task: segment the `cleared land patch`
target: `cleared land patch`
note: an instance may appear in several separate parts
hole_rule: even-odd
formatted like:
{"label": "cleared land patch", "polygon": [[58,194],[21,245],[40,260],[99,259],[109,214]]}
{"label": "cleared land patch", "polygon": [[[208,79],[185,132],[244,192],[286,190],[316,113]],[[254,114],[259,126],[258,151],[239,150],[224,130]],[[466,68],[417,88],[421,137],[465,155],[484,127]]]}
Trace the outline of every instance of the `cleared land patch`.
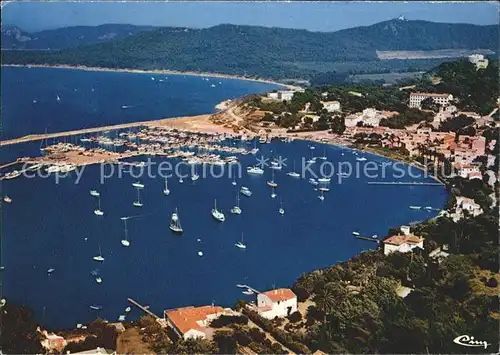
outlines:
{"label": "cleared land patch", "polygon": [[418,51],[376,51],[377,57],[381,60],[408,59],[423,59],[446,58],[452,58],[465,57],[475,53],[487,55],[495,54],[496,53],[488,49],[477,49],[473,50],[467,49],[444,49],[440,50]]}

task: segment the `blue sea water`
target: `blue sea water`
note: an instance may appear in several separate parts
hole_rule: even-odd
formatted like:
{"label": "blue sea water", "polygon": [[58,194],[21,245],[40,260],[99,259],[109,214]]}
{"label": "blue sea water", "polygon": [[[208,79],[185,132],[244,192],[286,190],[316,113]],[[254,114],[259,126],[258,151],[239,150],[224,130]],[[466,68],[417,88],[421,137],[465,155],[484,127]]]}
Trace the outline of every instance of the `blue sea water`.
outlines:
{"label": "blue sea water", "polygon": [[[260,145],[258,155],[239,156],[243,167],[255,164],[257,156],[284,156],[288,166],[275,174],[277,198],[272,199],[266,181],[271,178],[271,170],[266,168],[264,176],[252,176],[244,172],[238,180],[238,187],[233,187],[227,171],[223,178],[203,177],[193,183],[188,177],[181,185],[175,177],[169,180],[170,196],[163,195],[164,180],[159,177],[144,177],[140,179],[145,185],[141,196],[144,206],[138,209],[132,205],[137,193],[131,184],[137,179],[126,174],[121,178],[115,176],[99,184],[100,166],[87,166],[78,184],[76,172],[58,183],[52,178],[18,179],[3,181],[2,193],[10,196],[14,201],[2,209],[2,263],[5,267],[2,280],[3,295],[9,301],[28,305],[36,311],[36,319],[49,327],[67,327],[93,320],[97,315],[115,321],[127,306],[127,297],[152,306],[151,310],[160,315],[164,309],[188,305],[218,304],[230,307],[239,298],[252,299],[234,285],[247,284],[259,290],[290,285],[304,272],[331,265],[362,251],[376,247],[376,243],[355,239],[351,232],[358,231],[364,235],[384,235],[389,228],[432,217],[436,212],[409,210],[408,205],[442,207],[447,196],[443,188],[436,186],[391,186],[369,185],[368,181],[394,181],[393,173],[400,173],[394,165],[387,168],[387,176],[370,179],[363,175],[338,182],[336,174],[323,202],[307,179],[295,179],[285,175],[295,164],[298,171],[303,157],[324,154],[337,167],[339,162],[348,162],[359,169],[370,162],[390,162],[385,158],[366,154],[367,162],[358,162],[350,150],[316,144],[313,152],[308,142],[296,141],[291,143],[276,142]],[[185,233],[181,236],[172,234],[168,227],[170,215],[177,207]],[[237,191],[242,184],[253,191],[252,197],[240,196],[241,216],[230,214],[229,210],[235,203]],[[96,201],[88,192],[97,188],[101,193],[103,217],[94,216]],[[130,248],[123,247],[120,242],[124,235],[124,227],[120,217],[137,216],[128,220]],[[226,222],[218,223],[209,214],[216,198],[218,208],[226,214]],[[399,181],[433,181],[424,177],[412,177],[407,174],[418,174],[418,169],[406,167],[407,173]],[[81,110],[86,111],[88,102],[84,101],[69,107],[67,115],[71,117]],[[38,153],[38,144],[19,146],[26,155]],[[239,82],[240,92],[255,90],[254,83]],[[97,268],[104,282],[98,285],[90,273]],[[93,262],[92,257],[98,254],[99,246],[106,260],[102,263]],[[242,251],[233,245],[241,239],[242,232],[247,249]],[[17,106],[14,92],[8,90],[1,97],[12,95],[10,106]],[[134,308],[127,319],[138,318],[142,313]],[[156,163],[178,160],[153,157],[152,161]],[[88,307],[93,304],[102,306],[102,311],[93,311]],[[123,116],[107,116],[119,124]],[[282,217],[278,212],[281,199],[285,213]],[[183,115],[181,108],[175,114],[161,113],[165,116]],[[183,85],[187,91],[192,78],[187,78]],[[213,100],[220,101],[226,98],[221,95]],[[51,274],[46,274],[49,268],[57,269]],[[47,89],[44,82],[39,91]]]}
{"label": "blue sea water", "polygon": [[197,115],[214,112],[216,104],[224,100],[249,94],[277,89],[278,85],[232,79],[183,75],[151,74],[115,72],[94,72],[72,69],[34,68],[22,67],[2,67],[2,139],[8,139],[23,136],[27,134],[60,131],[172,117]]}

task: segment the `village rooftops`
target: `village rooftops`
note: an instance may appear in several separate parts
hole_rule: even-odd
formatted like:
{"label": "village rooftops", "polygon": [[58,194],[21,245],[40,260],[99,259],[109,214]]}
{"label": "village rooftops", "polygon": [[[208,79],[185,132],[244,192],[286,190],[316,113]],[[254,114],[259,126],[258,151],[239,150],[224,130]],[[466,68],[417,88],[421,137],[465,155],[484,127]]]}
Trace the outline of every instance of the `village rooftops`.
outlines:
{"label": "village rooftops", "polygon": [[197,322],[202,322],[206,321],[209,316],[216,316],[223,313],[223,308],[218,306],[206,306],[198,307],[188,306],[190,307],[179,308],[167,311],[165,311],[165,314],[178,330],[184,334],[193,329],[203,332],[203,327]]}
{"label": "village rooftops", "polygon": [[280,288],[282,289],[277,289],[264,292],[261,293],[265,295],[273,302],[276,302],[289,300],[293,299],[297,297],[293,292],[292,290],[285,288]]}
{"label": "village rooftops", "polygon": [[410,234],[406,235],[395,235],[388,238],[383,241],[384,244],[389,244],[398,246],[406,243],[407,244],[418,244],[422,242],[423,238],[416,236],[413,234]]}
{"label": "village rooftops", "polygon": [[419,96],[436,97],[445,97],[445,98],[450,96],[450,94],[444,93],[431,93],[417,92],[413,92],[415,93],[411,93],[410,96]]}

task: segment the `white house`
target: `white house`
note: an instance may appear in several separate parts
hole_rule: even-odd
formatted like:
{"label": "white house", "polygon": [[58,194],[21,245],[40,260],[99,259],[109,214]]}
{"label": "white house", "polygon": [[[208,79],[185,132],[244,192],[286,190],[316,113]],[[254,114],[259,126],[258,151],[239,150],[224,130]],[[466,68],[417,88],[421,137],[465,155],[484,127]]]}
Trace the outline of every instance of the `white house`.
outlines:
{"label": "white house", "polygon": [[479,215],[483,213],[483,211],[479,204],[475,203],[473,199],[461,196],[457,196],[459,197],[456,197],[456,212],[458,215],[462,211],[466,211],[474,216],[475,216]]}
{"label": "white house", "polygon": [[320,102],[323,104],[323,108],[327,110],[329,112],[334,112],[339,111],[341,110],[341,106],[339,101],[326,101],[324,102]]}
{"label": "white house", "polygon": [[222,307],[216,306],[206,306],[196,307],[191,306],[164,311],[164,317],[168,325],[174,330],[177,335],[185,340],[192,338],[207,338],[207,334],[206,329],[212,320],[217,318],[221,315],[225,313],[225,311]]}
{"label": "white house", "polygon": [[416,108],[421,108],[421,102],[428,98],[433,98],[434,103],[438,104],[442,106],[447,106],[452,99],[453,101],[453,96],[450,94],[427,93],[426,93],[416,92],[410,94],[409,107]]}
{"label": "white house", "polygon": [[281,100],[285,101],[289,101],[292,99],[295,92],[295,91],[290,90],[288,91],[278,91],[278,99]]}
{"label": "white house", "polygon": [[267,92],[267,97],[271,99],[278,99],[279,97],[279,96],[278,92],[269,92],[268,94]]}
{"label": "white house", "polygon": [[369,125],[374,127],[378,127],[382,116],[380,114],[376,109],[372,108],[365,108],[362,113],[349,116],[344,119],[346,127],[356,127],[359,122],[361,122],[365,125]]}
{"label": "white house", "polygon": [[273,319],[276,317],[285,317],[297,311],[297,297],[291,289],[282,288],[259,293],[257,295],[257,304],[256,311],[263,317],[269,319]]}
{"label": "white house", "polygon": [[476,69],[481,69],[487,68],[489,62],[488,59],[485,58],[484,55],[475,53],[469,56],[469,62],[470,62],[476,66]]}
{"label": "white house", "polygon": [[418,247],[419,248],[423,249],[424,238],[416,236],[410,233],[409,234],[399,235],[395,235],[388,238],[383,241],[383,250],[385,255],[389,255],[391,253],[396,251],[398,252],[405,253],[410,251]]}
{"label": "white house", "polygon": [[460,163],[456,163],[455,166],[457,170],[457,175],[463,178],[468,179],[472,179],[477,178],[482,179],[482,177],[479,166],[465,163],[464,164]]}

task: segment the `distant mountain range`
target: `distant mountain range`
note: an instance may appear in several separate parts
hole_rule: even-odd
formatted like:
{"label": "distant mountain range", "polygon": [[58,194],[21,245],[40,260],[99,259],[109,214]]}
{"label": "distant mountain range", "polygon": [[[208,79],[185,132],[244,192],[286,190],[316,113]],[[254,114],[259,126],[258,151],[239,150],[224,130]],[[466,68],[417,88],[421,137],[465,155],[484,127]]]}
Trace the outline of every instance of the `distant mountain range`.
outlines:
{"label": "distant mountain range", "polygon": [[[109,39],[113,27],[99,26],[92,33],[90,28],[85,28],[89,42],[100,38],[101,43],[86,45],[77,42],[84,28],[77,27],[55,30],[45,40],[54,48],[70,48],[55,52],[2,51],[3,63],[84,65],[117,68],[166,69],[207,72],[215,72],[256,77],[285,78],[297,77],[309,78],[320,73],[338,71],[338,67],[347,63],[355,63],[354,68],[376,68],[380,70],[393,69],[396,64],[401,70],[412,65],[415,70],[415,63],[426,63],[421,69],[435,65],[436,61],[380,60],[376,51],[421,51],[451,49],[463,54],[463,49],[498,51],[499,35],[497,25],[483,26],[464,24],[452,24],[396,19],[368,26],[358,27],[329,33],[290,29],[251,26],[221,25],[205,29],[176,28],[168,27],[156,28],[120,27],[121,38]],[[31,35],[19,33],[17,41],[23,43],[28,42],[22,37]],[[132,28],[136,30],[136,34],[130,35]]]}
{"label": "distant mountain range", "polygon": [[139,26],[124,24],[108,24],[97,26],[85,26],[69,27],[30,33],[26,32],[15,26],[5,25],[1,26],[1,49],[7,49],[38,50],[57,50],[105,42],[135,35],[140,32],[153,30],[156,27],[150,26]]}

